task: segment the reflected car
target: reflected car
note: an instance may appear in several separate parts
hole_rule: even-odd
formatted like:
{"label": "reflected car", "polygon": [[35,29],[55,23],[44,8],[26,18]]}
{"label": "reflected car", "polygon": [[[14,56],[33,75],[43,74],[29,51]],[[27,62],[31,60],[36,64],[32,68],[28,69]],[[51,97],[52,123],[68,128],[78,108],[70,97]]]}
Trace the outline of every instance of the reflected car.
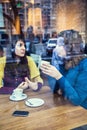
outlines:
{"label": "reflected car", "polygon": [[46,47],[46,51],[47,55],[52,55],[53,49],[56,47],[57,43],[57,38],[52,38],[47,41],[49,42],[46,42],[47,46]]}

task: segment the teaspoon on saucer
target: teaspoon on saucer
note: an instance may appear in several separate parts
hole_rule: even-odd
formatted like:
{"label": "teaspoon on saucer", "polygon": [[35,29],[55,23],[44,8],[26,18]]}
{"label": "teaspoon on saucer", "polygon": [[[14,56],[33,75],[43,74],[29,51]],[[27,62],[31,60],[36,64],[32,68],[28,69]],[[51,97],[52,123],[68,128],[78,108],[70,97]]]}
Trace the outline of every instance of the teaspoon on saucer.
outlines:
{"label": "teaspoon on saucer", "polygon": [[27,99],[27,101],[30,105],[34,105],[29,101]]}

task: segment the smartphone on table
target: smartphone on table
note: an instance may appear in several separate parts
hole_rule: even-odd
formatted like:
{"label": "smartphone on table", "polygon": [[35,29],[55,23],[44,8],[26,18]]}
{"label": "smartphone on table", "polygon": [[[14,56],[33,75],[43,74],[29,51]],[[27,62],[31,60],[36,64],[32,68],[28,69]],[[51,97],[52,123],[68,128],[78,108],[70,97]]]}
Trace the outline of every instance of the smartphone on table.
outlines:
{"label": "smartphone on table", "polygon": [[15,116],[20,116],[25,117],[29,115],[29,113],[30,112],[26,111],[17,110],[13,112],[12,115]]}

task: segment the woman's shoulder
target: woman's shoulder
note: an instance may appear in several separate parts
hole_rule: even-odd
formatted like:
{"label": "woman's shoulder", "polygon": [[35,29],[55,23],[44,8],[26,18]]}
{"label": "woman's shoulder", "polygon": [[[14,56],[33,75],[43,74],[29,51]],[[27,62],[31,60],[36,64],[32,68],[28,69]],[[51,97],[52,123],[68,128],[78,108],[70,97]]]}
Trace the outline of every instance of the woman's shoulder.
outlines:
{"label": "woman's shoulder", "polygon": [[35,65],[35,63],[32,57],[31,56],[27,56],[28,65]]}
{"label": "woman's shoulder", "polygon": [[4,57],[0,57],[0,63],[5,63],[6,61],[6,56],[2,56]]}
{"label": "woman's shoulder", "polygon": [[80,64],[87,64],[87,58],[83,58],[80,62]]}
{"label": "woman's shoulder", "polygon": [[85,58],[81,60],[79,65],[81,69],[83,69],[87,70],[87,58]]}
{"label": "woman's shoulder", "polygon": [[6,57],[4,56],[5,57],[0,57],[0,72],[1,70],[1,69],[5,67],[6,61]]}
{"label": "woman's shoulder", "polygon": [[33,58],[30,56],[26,56],[28,61],[33,61]]}

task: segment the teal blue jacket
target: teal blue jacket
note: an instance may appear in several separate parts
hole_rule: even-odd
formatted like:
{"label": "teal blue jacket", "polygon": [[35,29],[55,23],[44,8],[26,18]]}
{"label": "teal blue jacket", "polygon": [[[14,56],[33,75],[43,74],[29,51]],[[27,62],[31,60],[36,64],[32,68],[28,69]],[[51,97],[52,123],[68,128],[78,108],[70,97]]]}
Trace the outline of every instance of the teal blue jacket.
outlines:
{"label": "teal blue jacket", "polygon": [[86,110],[87,108],[87,58],[86,58],[82,60],[81,60],[79,64],[75,67],[71,69],[65,74],[65,72],[63,72],[63,74],[64,76],[60,79],[56,81],[54,78],[53,81],[51,79],[50,86],[53,91],[55,88],[55,84],[57,83],[56,90],[59,88],[61,88],[63,90],[65,97],[75,105],[79,105],[85,108]]}

